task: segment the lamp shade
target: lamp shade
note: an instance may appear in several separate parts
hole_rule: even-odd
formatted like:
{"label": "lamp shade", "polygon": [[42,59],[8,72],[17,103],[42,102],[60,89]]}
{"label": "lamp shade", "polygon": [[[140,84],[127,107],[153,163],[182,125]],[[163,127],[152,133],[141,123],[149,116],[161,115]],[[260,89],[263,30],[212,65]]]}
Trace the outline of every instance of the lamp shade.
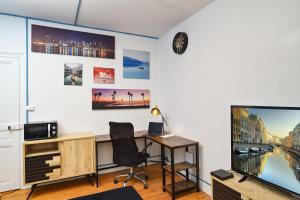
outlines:
{"label": "lamp shade", "polygon": [[160,115],[160,111],[157,105],[155,107],[151,109],[151,114],[154,115]]}

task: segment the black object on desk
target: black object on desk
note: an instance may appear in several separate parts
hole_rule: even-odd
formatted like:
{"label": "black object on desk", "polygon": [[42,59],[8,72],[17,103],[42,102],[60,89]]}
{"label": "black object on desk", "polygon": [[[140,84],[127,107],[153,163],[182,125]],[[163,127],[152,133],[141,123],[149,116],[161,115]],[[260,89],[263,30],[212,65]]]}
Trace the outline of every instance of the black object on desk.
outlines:
{"label": "black object on desk", "polygon": [[221,169],[219,170],[213,171],[212,170],[211,175],[221,180],[225,180],[231,178],[233,178],[233,174],[225,170]]}
{"label": "black object on desk", "polygon": [[148,134],[152,136],[160,135],[162,133],[163,127],[163,123],[155,122],[149,122]]}

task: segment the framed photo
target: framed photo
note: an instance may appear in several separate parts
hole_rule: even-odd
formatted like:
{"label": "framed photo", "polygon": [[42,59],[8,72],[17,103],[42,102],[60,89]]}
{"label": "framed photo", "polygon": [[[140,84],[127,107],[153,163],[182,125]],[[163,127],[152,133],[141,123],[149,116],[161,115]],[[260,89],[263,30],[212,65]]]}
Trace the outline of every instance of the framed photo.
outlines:
{"label": "framed photo", "polygon": [[123,51],[123,78],[136,79],[150,79],[150,52],[125,49]]}
{"label": "framed photo", "polygon": [[104,109],[113,109],[144,108],[149,108],[150,106],[150,91],[148,90],[132,89],[98,89],[94,88],[93,90],[92,88],[92,108],[93,110]]}
{"label": "framed photo", "polygon": [[32,52],[36,52],[50,54],[55,54],[76,56],[115,59],[115,37],[111,36],[77,31],[58,28],[36,25],[32,25],[31,38],[31,48]]}
{"label": "framed photo", "polygon": [[82,73],[83,65],[79,63],[65,63],[64,66],[64,85],[71,85],[82,86]]}
{"label": "framed photo", "polygon": [[110,84],[114,84],[115,80],[115,70],[112,68],[106,68],[98,67],[94,67],[93,71],[94,83]]}

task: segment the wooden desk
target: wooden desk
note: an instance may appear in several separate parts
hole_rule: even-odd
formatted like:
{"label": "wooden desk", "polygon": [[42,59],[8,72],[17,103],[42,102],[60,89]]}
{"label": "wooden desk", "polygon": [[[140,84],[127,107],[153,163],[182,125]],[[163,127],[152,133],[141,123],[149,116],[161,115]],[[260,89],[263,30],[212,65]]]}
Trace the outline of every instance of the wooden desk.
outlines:
{"label": "wooden desk", "polygon": [[[178,193],[182,192],[196,188],[198,193],[200,191],[199,184],[199,143],[179,136],[174,136],[166,138],[159,136],[152,136],[148,135],[148,131],[136,131],[134,134],[135,139],[144,139],[145,145],[147,144],[147,140],[150,140],[161,145],[161,159],[162,175],[163,191],[168,191],[172,196],[172,200],[174,200]],[[187,152],[189,149],[189,147],[195,147],[196,153],[196,160],[194,164],[191,164],[187,162],[174,163],[174,153],[175,149],[180,148],[184,148]],[[111,142],[110,135],[97,135],[96,138],[96,176],[98,177],[98,172],[100,170],[107,169],[115,167],[119,167],[117,165],[105,168],[99,168],[98,163],[98,144],[103,143]],[[186,180],[178,182],[175,182],[175,173],[178,173],[183,170],[187,171],[185,176]],[[169,148],[171,152],[171,165],[166,165],[165,158],[165,148]],[[196,168],[196,183],[189,180],[189,168]],[[166,185],[166,173],[164,172],[169,172],[171,175],[171,184]],[[98,178],[97,179],[97,188],[98,186]]]}
{"label": "wooden desk", "polygon": [[[177,194],[196,188],[198,193],[200,191],[199,184],[199,143],[195,141],[191,140],[178,136],[174,136],[166,138],[159,136],[151,136],[147,135],[146,140],[148,139],[161,145],[161,159],[162,175],[163,191],[168,191],[172,196],[172,200],[175,200]],[[187,152],[189,149],[189,147],[195,147],[196,155],[196,161],[193,165],[187,162],[174,163],[174,153],[175,149],[180,148],[184,148]],[[183,170],[186,170],[185,180],[179,182],[175,182],[175,173],[179,173]],[[171,164],[166,166],[165,160],[165,148],[169,148],[171,153]],[[190,180],[189,179],[189,168],[196,168],[196,183]],[[169,172],[171,175],[171,183],[167,185],[166,182],[166,173],[164,172]]]}

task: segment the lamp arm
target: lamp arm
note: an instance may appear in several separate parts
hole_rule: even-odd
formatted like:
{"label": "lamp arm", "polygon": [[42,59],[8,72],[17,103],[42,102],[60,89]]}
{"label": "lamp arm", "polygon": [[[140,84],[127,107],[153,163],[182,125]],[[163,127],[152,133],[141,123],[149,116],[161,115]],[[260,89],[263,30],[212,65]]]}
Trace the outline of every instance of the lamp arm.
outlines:
{"label": "lamp arm", "polygon": [[168,126],[169,126],[166,120],[162,114],[160,112],[160,114],[162,117],[163,122]]}

